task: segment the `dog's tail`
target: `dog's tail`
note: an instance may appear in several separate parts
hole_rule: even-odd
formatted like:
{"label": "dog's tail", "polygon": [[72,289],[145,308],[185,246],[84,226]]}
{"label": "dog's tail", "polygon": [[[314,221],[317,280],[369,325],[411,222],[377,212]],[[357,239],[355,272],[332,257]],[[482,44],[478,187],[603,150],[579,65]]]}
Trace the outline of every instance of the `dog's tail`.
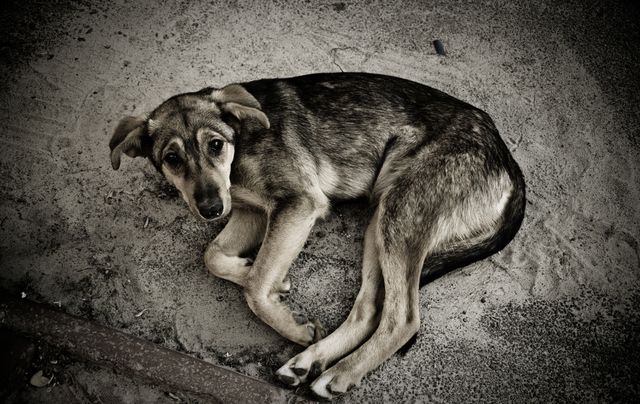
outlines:
{"label": "dog's tail", "polygon": [[420,280],[421,287],[455,269],[460,268],[487,257],[503,249],[514,237],[521,225],[524,215],[526,202],[525,197],[525,185],[521,171],[515,162],[511,160],[510,177],[514,185],[513,191],[505,207],[499,228],[489,237],[473,245],[457,248],[436,253],[428,256],[423,267]]}

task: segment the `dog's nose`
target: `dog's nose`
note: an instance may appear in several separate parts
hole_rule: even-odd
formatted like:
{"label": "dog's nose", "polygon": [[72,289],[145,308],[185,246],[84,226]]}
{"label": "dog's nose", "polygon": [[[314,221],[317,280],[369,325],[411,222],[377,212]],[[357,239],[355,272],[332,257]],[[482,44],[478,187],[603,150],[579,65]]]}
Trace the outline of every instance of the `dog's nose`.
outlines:
{"label": "dog's nose", "polygon": [[211,199],[206,199],[198,203],[197,206],[200,213],[205,219],[212,219],[218,217],[222,214],[224,206],[222,200],[218,197]]}

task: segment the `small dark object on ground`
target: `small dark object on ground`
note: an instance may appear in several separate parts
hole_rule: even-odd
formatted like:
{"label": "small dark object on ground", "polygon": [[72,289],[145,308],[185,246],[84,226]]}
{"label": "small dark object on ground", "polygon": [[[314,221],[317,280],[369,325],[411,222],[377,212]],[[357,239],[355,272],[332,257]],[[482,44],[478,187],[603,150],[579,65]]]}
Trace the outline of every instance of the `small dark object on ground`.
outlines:
{"label": "small dark object on ground", "polygon": [[441,56],[446,56],[446,52],[445,51],[444,46],[441,40],[434,40],[433,43],[435,49],[437,54]]}

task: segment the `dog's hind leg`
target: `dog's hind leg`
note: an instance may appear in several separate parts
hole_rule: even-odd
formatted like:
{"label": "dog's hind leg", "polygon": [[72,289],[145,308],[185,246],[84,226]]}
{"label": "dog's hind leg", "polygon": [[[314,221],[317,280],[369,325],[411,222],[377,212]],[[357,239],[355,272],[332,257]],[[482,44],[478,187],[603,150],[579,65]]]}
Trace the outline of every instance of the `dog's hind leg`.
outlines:
{"label": "dog's hind leg", "polygon": [[[407,223],[396,223],[389,227],[382,229],[390,224],[383,209],[377,230],[376,241],[378,245],[380,264],[384,287],[384,301],[378,327],[368,340],[356,350],[320,375],[311,385],[312,390],[319,396],[329,398],[345,392],[353,385],[358,384],[363,376],[378,366],[400,348],[418,331],[420,322],[418,293],[419,289],[419,281],[424,255],[416,245],[410,247],[406,244],[398,241],[396,235],[407,230]],[[393,233],[394,240],[387,240],[388,232]]]}
{"label": "dog's hind leg", "polygon": [[310,387],[319,396],[330,398],[345,391],[398,350],[418,331],[420,322],[419,305],[419,284],[423,263],[436,253],[452,246],[470,246],[478,244],[497,231],[504,206],[503,200],[507,198],[512,188],[510,177],[499,167],[487,171],[487,154],[470,147],[463,152],[445,145],[439,149],[427,146],[410,161],[400,163],[391,170],[383,171],[374,191],[379,195],[378,216],[375,235],[384,287],[384,300],[378,327],[368,340],[352,353],[321,374]]}
{"label": "dog's hind leg", "polygon": [[230,281],[244,287],[248,272],[251,270],[252,260],[241,256],[256,248],[263,240],[266,227],[266,213],[257,211],[234,209],[226,226],[210,244],[205,253],[205,264],[210,273],[216,276]]}
{"label": "dog's hind leg", "polygon": [[379,319],[379,309],[382,305],[384,294],[382,279],[375,236],[377,225],[378,216],[377,210],[367,228],[364,240],[362,279],[361,287],[349,316],[334,332],[320,341],[310,346],[306,350],[292,358],[275,373],[283,383],[295,386],[309,379],[313,379],[326,369],[326,367],[350,352],[370,336],[376,329]]}

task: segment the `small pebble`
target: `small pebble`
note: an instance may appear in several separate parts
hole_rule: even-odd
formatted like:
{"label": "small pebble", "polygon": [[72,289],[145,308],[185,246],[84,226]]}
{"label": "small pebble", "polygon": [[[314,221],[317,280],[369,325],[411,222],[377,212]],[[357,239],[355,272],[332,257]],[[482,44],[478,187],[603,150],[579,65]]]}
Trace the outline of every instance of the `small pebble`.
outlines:
{"label": "small pebble", "polygon": [[437,54],[441,56],[446,56],[446,52],[445,51],[444,46],[441,40],[434,40],[433,43],[435,49]]}

